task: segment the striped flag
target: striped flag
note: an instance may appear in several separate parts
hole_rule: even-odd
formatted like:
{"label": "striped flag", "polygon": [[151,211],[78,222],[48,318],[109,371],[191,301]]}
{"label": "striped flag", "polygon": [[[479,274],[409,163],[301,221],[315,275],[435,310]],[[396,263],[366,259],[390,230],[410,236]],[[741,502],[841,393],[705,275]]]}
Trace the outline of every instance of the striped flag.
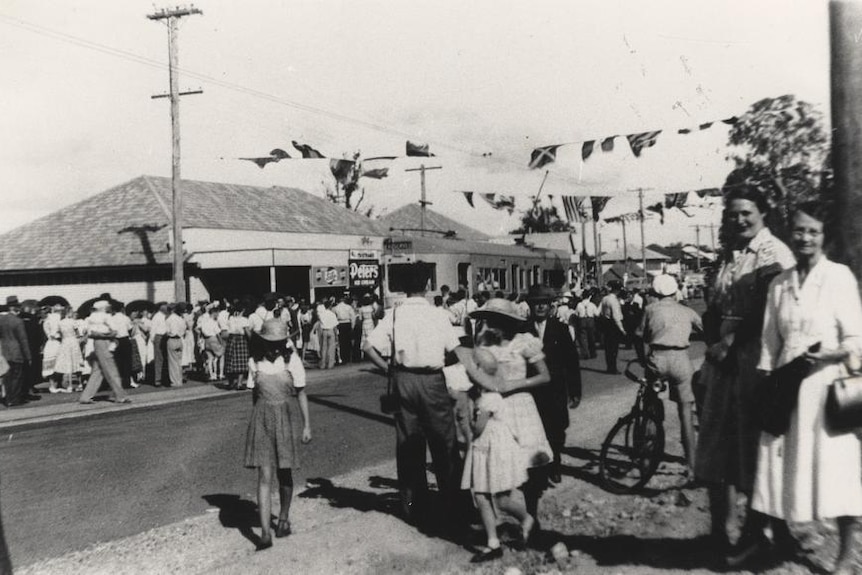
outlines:
{"label": "striped flag", "polygon": [[658,136],[661,132],[661,130],[647,132],[636,134],[631,134],[626,136],[630,144],[633,153],[635,157],[639,157],[643,149],[655,145]]}
{"label": "striped flag", "polygon": [[562,195],[562,200],[566,218],[569,223],[579,223],[585,219],[585,215],[583,208],[584,198],[582,197]]}
{"label": "striped flag", "polygon": [[560,145],[552,145],[550,146],[540,147],[533,150],[531,154],[531,158],[529,164],[529,169],[535,169],[540,168],[550,163],[556,162],[556,153]]}

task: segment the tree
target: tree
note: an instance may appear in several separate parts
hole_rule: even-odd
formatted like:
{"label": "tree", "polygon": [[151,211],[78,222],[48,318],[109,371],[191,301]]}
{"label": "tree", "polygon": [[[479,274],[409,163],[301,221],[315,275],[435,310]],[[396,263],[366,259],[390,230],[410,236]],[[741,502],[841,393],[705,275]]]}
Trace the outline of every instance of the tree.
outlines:
{"label": "tree", "polygon": [[[356,151],[349,160],[340,160],[341,164],[339,168],[332,168],[334,181],[322,181],[325,197],[331,201],[357,212],[365,196],[365,189],[360,184],[360,178],[369,173],[363,173],[361,157],[361,151]],[[385,177],[385,173],[381,176],[374,177]]]}
{"label": "tree", "polygon": [[[729,156],[735,163],[735,168],[728,176],[724,186],[725,191],[736,187],[751,186],[763,192],[774,207],[774,214],[770,225],[779,236],[786,236],[786,227],[789,214],[798,202],[815,199],[824,199],[824,185],[828,180],[829,137],[824,127],[822,114],[811,105],[789,94],[775,98],[765,98],[753,104],[747,112],[738,119],[729,132],[729,145],[734,148]],[[720,238],[724,244],[725,230],[721,229]]]}
{"label": "tree", "polygon": [[521,225],[516,229],[511,231],[510,234],[540,233],[559,232],[567,232],[571,231],[571,227],[567,222],[560,218],[557,208],[552,205],[546,207],[542,205],[538,199],[534,198],[532,208],[525,211],[521,218]]}

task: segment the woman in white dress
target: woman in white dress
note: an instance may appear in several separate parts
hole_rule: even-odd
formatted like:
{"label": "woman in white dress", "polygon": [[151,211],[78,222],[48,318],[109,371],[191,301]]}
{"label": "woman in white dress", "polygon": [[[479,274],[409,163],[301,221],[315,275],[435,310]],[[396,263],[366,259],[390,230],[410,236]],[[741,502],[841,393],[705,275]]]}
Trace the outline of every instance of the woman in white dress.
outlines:
{"label": "woman in white dress", "polygon": [[862,311],[856,279],[847,267],[828,260],[823,253],[825,212],[822,203],[806,202],[798,207],[791,220],[792,246],[797,262],[796,267],[783,272],[773,280],[769,288],[765,313],[759,370],[770,372],[804,354],[812,369],[799,388],[798,401],[787,432],[779,438],[765,432],[760,437],[752,509],[776,519],[773,523],[778,551],[793,552],[797,548],[786,527],[786,522],[805,522],[837,517],[841,545],[834,573],[853,573],[854,533],[856,517],[862,516],[862,448],[856,433],[837,433],[827,429],[824,413],[828,387],[834,380],[848,374],[844,364],[857,366],[862,350]]}

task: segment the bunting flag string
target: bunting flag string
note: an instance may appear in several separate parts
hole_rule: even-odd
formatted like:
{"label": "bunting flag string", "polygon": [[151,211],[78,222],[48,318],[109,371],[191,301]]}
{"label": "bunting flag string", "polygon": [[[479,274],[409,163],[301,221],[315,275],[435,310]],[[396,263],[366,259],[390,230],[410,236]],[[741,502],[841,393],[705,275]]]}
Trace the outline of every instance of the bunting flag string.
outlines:
{"label": "bunting flag string", "polygon": [[463,194],[465,199],[470,206],[470,207],[475,209],[474,201],[473,200],[474,192],[472,191],[460,191],[462,192],[459,192]]}
{"label": "bunting flag string", "polygon": [[585,161],[589,158],[593,151],[595,142],[594,140],[590,140],[583,143],[582,150],[582,160]]}
{"label": "bunting flag string", "polygon": [[343,185],[349,178],[355,166],[355,162],[351,160],[337,159],[330,159],[330,170],[338,183]]}
{"label": "bunting flag string", "polygon": [[557,149],[562,145],[550,145],[552,146],[541,147],[534,149],[531,154],[531,158],[529,164],[529,169],[537,169],[556,161],[556,155]]}
{"label": "bunting flag string", "polygon": [[599,222],[601,212],[603,211],[607,203],[612,197],[606,196],[590,196],[591,205],[592,209],[592,213],[593,221]]}
{"label": "bunting flag string", "polygon": [[492,207],[497,210],[507,210],[510,215],[512,214],[515,208],[515,198],[511,195],[505,195],[493,193],[484,193],[479,196],[488,203]]}
{"label": "bunting flag string", "polygon": [[661,132],[661,130],[627,135],[626,137],[629,142],[632,151],[635,157],[639,157],[644,148],[654,146],[657,141],[658,136]]}
{"label": "bunting flag string", "polygon": [[284,159],[290,159],[290,155],[282,149],[276,148],[271,151],[269,156],[259,157],[242,157],[237,159],[250,161],[256,164],[260,168],[262,169],[270,163],[276,163]]}
{"label": "bunting flag string", "polygon": [[293,147],[298,150],[301,154],[303,159],[315,159],[326,158],[323,154],[309,145],[305,144],[299,144],[295,139],[292,143]]}

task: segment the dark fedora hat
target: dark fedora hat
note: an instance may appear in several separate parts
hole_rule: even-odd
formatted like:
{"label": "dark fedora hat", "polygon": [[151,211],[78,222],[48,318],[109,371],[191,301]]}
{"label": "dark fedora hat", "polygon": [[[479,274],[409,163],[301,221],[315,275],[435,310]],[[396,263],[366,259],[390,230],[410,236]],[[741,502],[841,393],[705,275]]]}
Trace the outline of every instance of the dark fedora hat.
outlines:
{"label": "dark fedora hat", "polygon": [[551,301],[557,297],[556,291],[552,288],[538,284],[534,284],[529,289],[526,297],[527,301],[531,301],[535,302],[542,301]]}
{"label": "dark fedora hat", "polygon": [[15,306],[20,305],[19,298],[15,295],[11,295],[6,297],[6,305],[9,306]]}

